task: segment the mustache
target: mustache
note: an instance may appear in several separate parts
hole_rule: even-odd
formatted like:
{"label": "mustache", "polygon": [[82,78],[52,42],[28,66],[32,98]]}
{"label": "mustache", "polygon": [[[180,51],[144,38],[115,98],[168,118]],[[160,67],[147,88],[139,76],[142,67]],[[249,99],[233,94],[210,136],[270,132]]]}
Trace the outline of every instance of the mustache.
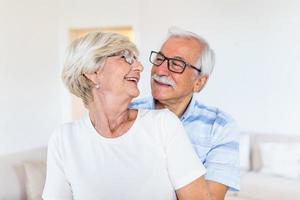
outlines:
{"label": "mustache", "polygon": [[174,81],[167,78],[165,77],[167,76],[160,76],[156,74],[153,74],[151,78],[156,81],[160,83],[168,85],[175,89],[176,87],[176,83]]}

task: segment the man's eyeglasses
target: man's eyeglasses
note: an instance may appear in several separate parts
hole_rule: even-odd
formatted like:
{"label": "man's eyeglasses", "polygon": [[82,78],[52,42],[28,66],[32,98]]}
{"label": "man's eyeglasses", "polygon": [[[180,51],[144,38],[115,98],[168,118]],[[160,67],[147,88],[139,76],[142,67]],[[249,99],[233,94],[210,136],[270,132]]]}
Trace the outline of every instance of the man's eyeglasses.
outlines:
{"label": "man's eyeglasses", "polygon": [[201,69],[199,69],[196,67],[178,58],[169,58],[165,56],[161,53],[153,51],[152,50],[149,59],[150,63],[151,63],[156,66],[160,66],[166,59],[167,61],[168,70],[175,73],[183,73],[186,67],[189,66],[201,73]]}
{"label": "man's eyeglasses", "polygon": [[130,51],[126,49],[124,50],[123,50],[119,52],[112,54],[106,57],[122,56],[120,57],[123,58],[125,62],[129,64],[130,65],[131,65],[135,62],[133,61],[138,61],[135,55]]}

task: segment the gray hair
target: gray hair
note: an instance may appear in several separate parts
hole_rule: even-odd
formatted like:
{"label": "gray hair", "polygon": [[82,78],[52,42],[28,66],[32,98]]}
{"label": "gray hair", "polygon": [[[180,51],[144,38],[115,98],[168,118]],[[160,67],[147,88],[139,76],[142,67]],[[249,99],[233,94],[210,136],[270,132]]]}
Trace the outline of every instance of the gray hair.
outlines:
{"label": "gray hair", "polygon": [[138,54],[137,47],[125,36],[115,33],[94,32],[86,35],[72,42],[68,48],[66,54],[65,61],[62,73],[62,79],[64,83],[70,92],[75,95],[79,97],[83,100],[84,104],[87,105],[93,100],[92,89],[94,85],[91,81],[84,76],[84,74],[96,72],[100,68],[104,65],[106,60],[108,56],[126,49],[132,52],[136,55]]}
{"label": "gray hair", "polygon": [[204,39],[200,36],[192,32],[181,29],[177,27],[170,27],[168,31],[168,39],[173,37],[190,38],[194,39],[204,46],[201,52],[198,53],[200,54],[195,66],[198,67],[200,66],[201,71],[201,75],[202,74],[209,76],[212,72],[214,67],[215,61],[215,55],[214,51],[210,48],[209,44],[207,43],[205,39]]}

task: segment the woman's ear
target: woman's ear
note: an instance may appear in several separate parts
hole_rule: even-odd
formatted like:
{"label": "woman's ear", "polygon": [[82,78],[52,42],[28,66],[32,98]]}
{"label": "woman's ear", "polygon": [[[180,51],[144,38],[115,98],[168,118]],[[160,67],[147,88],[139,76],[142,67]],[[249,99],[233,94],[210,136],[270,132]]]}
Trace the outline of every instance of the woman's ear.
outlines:
{"label": "woman's ear", "polygon": [[201,77],[197,79],[194,84],[194,92],[198,92],[202,90],[202,89],[205,85],[208,79],[208,76],[206,75],[201,75],[203,76],[199,76]]}
{"label": "woman's ear", "polygon": [[84,73],[83,75],[89,80],[93,83],[96,84],[98,84],[99,80],[98,82],[97,72],[92,72],[94,73]]}

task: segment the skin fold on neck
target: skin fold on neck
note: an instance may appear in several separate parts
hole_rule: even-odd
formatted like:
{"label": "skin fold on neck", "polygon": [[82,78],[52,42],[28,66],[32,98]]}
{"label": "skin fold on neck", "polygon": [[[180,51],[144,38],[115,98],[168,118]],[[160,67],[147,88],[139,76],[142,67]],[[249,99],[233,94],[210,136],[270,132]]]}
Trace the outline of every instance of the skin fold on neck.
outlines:
{"label": "skin fold on neck", "polygon": [[131,100],[130,99],[126,99],[121,100],[121,98],[107,98],[108,95],[105,96],[96,96],[93,101],[88,105],[89,113],[90,118],[94,127],[100,135],[109,138],[115,138],[120,136],[126,133],[130,129],[134,122],[136,118],[137,114],[137,110],[131,110],[127,108]]}

